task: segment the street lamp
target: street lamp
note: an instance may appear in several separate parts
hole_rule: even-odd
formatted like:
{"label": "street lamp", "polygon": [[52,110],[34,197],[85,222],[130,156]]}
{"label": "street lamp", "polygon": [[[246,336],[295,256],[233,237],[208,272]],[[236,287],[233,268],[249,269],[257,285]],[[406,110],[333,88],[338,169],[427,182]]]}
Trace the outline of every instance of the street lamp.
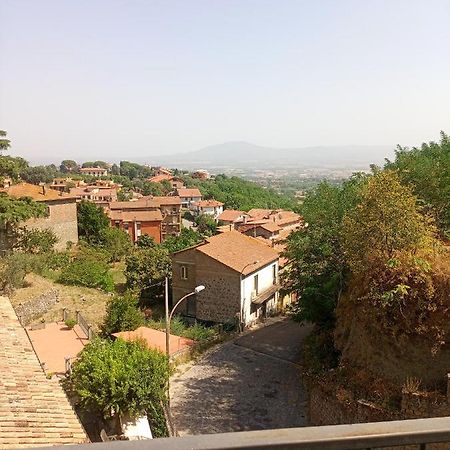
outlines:
{"label": "street lamp", "polygon": [[243,332],[243,309],[245,301],[245,282],[244,284],[245,277],[243,280],[242,278],[244,270],[249,266],[258,264],[261,261],[257,260],[256,260],[252,262],[247,264],[241,269],[240,274],[240,283],[242,280],[243,284],[242,282],[243,300],[241,296],[241,306],[239,316],[240,314],[239,321],[240,321],[239,326],[239,331]]}
{"label": "street lamp", "polygon": [[169,313],[168,298],[168,282],[166,278],[166,306],[165,310],[166,314],[166,353],[168,360],[170,357],[170,323],[173,315],[177,307],[187,298],[200,292],[205,289],[205,286],[203,285],[196,286],[193,291],[187,294],[180,299],[175,305]]}

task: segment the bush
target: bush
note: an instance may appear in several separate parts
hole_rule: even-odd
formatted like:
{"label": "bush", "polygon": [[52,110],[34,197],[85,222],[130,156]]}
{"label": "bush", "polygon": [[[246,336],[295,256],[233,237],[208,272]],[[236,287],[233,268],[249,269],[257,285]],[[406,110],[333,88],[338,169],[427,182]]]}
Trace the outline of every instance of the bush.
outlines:
{"label": "bush", "polygon": [[71,318],[67,319],[66,318],[65,323],[66,327],[70,329],[73,329],[74,327],[77,323],[78,322],[74,319],[69,319]]}
{"label": "bush", "polygon": [[102,289],[108,292],[114,291],[114,283],[107,264],[101,261],[97,261],[90,259],[86,259],[81,256],[75,259],[64,268],[63,269],[58,280],[61,284],[83,286]]}
{"label": "bush", "polygon": [[[218,333],[216,328],[204,326],[204,325],[197,323],[191,327],[181,318],[177,316],[171,320],[170,327],[170,334],[184,337],[198,341],[205,341],[216,337]],[[150,320],[146,323],[149,327],[160,330],[165,330],[165,321],[163,320],[156,321]]]}
{"label": "bush", "polygon": [[20,228],[17,233],[17,240],[15,246],[15,248],[26,253],[40,254],[52,251],[55,244],[57,243],[58,239],[53,231],[48,229],[34,229]]}
{"label": "bush", "polygon": [[149,349],[143,341],[128,342],[120,339],[113,341],[95,339],[84,348],[79,358],[74,364],[70,382],[72,388],[79,397],[81,405],[87,410],[97,412],[106,417],[110,417],[127,413],[134,417],[146,414],[153,415],[155,411],[160,411],[160,403],[166,401],[166,393],[169,374],[169,365],[165,355],[156,350]]}
{"label": "bush", "polygon": [[113,297],[108,303],[106,307],[106,314],[102,328],[103,334],[107,335],[122,331],[131,331],[136,329],[140,326],[144,324],[144,317],[142,313],[138,308],[138,300],[129,294],[123,297],[117,296]]}
{"label": "bush", "polygon": [[109,254],[109,262],[118,262],[129,253],[132,247],[132,243],[128,234],[124,231],[120,229],[116,228],[105,228],[101,233],[101,240],[103,249]]}

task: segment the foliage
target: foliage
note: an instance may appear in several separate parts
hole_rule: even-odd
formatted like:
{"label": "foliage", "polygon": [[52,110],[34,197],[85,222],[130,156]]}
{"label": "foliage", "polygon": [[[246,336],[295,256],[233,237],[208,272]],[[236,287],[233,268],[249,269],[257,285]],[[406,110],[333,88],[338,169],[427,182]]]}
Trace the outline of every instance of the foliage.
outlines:
{"label": "foliage", "polygon": [[109,301],[106,307],[106,315],[102,327],[102,333],[107,336],[120,331],[133,331],[144,324],[144,317],[142,313],[138,308],[138,300],[130,294],[126,294],[125,296],[115,296]]}
{"label": "foliage", "polygon": [[49,165],[45,166],[39,166],[27,167],[23,169],[20,173],[20,178],[28,183],[37,184],[41,182],[48,183],[52,183],[53,179],[59,176],[60,174],[56,166],[54,165]]}
{"label": "foliage", "polygon": [[129,342],[119,339],[112,341],[96,339],[84,348],[79,358],[74,364],[71,378],[72,388],[79,396],[81,405],[87,410],[99,412],[105,417],[127,413],[133,416],[139,416],[153,411],[162,402],[166,402],[166,393],[169,370],[167,358],[158,351],[147,348],[145,343],[140,341]]}
{"label": "foliage", "polygon": [[15,180],[19,179],[20,174],[28,168],[28,164],[26,160],[20,157],[2,156],[0,154],[0,177],[9,177]]}
{"label": "foliage", "polygon": [[168,250],[169,253],[173,253],[193,246],[200,243],[204,240],[203,236],[198,232],[188,228],[182,228],[179,236],[171,236],[167,238],[161,245]]}
{"label": "foliage", "polygon": [[99,288],[109,292],[113,291],[114,285],[112,277],[109,271],[109,266],[105,262],[85,257],[82,255],[75,258],[66,266],[62,270],[58,281],[63,284],[69,285],[86,286],[86,287]]}
{"label": "foliage", "polygon": [[419,149],[415,147],[411,149],[400,147],[397,148],[395,162],[387,161],[385,168],[397,171],[399,177],[402,183],[409,185],[423,206],[425,211],[430,213],[435,217],[436,223],[443,234],[450,233],[450,139],[448,135],[441,131],[441,138],[439,143],[433,142],[428,143],[423,143]]}
{"label": "foliage", "polygon": [[6,131],[2,130],[0,130],[0,155],[2,151],[5,151],[9,149],[10,147],[10,140],[6,139],[6,135],[7,135]]}
{"label": "foliage", "polygon": [[102,244],[102,234],[109,226],[110,221],[102,208],[88,201],[81,201],[77,206],[78,229],[80,237],[84,239],[90,244]]}
{"label": "foliage", "polygon": [[127,161],[120,161],[120,175],[127,177],[130,179],[141,178],[147,178],[152,176],[153,172],[151,168],[146,166],[141,165],[136,163],[132,163]]}
{"label": "foliage", "polygon": [[211,236],[217,233],[217,224],[213,217],[210,217],[212,216],[206,214],[202,214],[202,215],[197,216],[195,220],[197,227],[197,231],[203,235],[206,236]]}
{"label": "foliage", "polygon": [[7,225],[14,225],[34,217],[43,217],[47,215],[47,209],[44,204],[36,202],[29,198],[16,199],[4,194],[0,194],[0,224]]}
{"label": "foliage", "polygon": [[60,170],[62,173],[77,172],[78,170],[78,164],[73,160],[63,160],[60,165]]}
{"label": "foliage", "polygon": [[395,257],[398,251],[414,253],[432,244],[433,226],[421,212],[413,195],[410,188],[401,184],[397,175],[391,171],[382,171],[372,176],[361,192],[361,202],[346,214],[343,220],[342,243],[347,261],[353,273],[358,273],[371,270],[384,264],[389,260]]}
{"label": "foliage", "polygon": [[201,180],[184,177],[184,181],[188,187],[198,187],[205,199],[209,199],[213,198],[224,203],[225,209],[234,209],[247,211],[253,208],[263,208],[274,209],[278,208],[287,209],[296,209],[298,206],[294,200],[276,193],[273,189],[266,189],[256,183],[236,177],[228,177],[225,175],[217,175],[215,179],[207,180]]}
{"label": "foliage", "polygon": [[67,328],[72,329],[73,329],[77,322],[75,319],[69,318],[65,320],[65,324]]}
{"label": "foliage", "polygon": [[100,239],[102,247],[107,251],[110,256],[109,261],[112,262],[116,262],[120,261],[130,252],[132,248],[132,244],[129,235],[124,231],[118,228],[113,227],[109,227],[102,230],[100,235]]}
{"label": "foliage", "polygon": [[15,244],[15,248],[24,252],[37,254],[48,253],[52,251],[55,244],[57,243],[58,239],[53,231],[49,229],[30,229],[23,227],[18,230]]}
{"label": "foliage", "polygon": [[145,234],[141,234],[138,238],[136,242],[137,247],[142,248],[155,248],[157,244],[154,240],[154,238],[149,235]]}
{"label": "foliage", "polygon": [[[199,323],[195,323],[194,325],[188,325],[183,319],[176,315],[171,321],[170,333],[177,336],[181,336],[187,338],[200,342],[212,339],[217,336],[218,333],[216,328],[212,327],[208,327],[203,325]],[[165,330],[165,320],[162,320],[157,321],[153,320],[147,321],[147,326],[160,330]]]}
{"label": "foliage", "polygon": [[[171,261],[167,250],[163,246],[158,246],[154,248],[136,248],[126,259],[125,276],[127,280],[127,287],[135,291],[147,291],[156,284],[160,283],[165,277],[170,275],[171,269]],[[158,291],[161,291],[162,287],[160,285]]]}
{"label": "foliage", "polygon": [[283,277],[284,290],[297,295],[298,301],[292,308],[291,312],[294,318],[300,321],[308,321],[325,326],[334,321],[334,313],[337,302],[345,285],[347,269],[340,241],[342,219],[346,211],[358,203],[360,187],[366,182],[366,177],[362,175],[356,175],[340,187],[323,182],[307,195],[301,211],[308,226],[304,229],[291,234],[288,239],[285,255],[289,261]]}

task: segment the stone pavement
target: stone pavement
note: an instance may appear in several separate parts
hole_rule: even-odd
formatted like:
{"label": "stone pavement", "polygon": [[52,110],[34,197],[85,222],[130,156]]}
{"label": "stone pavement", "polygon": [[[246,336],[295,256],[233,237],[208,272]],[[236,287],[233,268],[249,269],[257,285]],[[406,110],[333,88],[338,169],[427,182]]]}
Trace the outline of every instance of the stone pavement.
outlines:
{"label": "stone pavement", "polygon": [[310,327],[300,325],[286,319],[241,336],[234,340],[221,345],[209,352],[182,375],[175,375],[171,381],[171,407],[175,425],[180,435],[202,434],[303,426],[307,424],[305,416],[306,400],[298,365],[302,341],[310,331]]}

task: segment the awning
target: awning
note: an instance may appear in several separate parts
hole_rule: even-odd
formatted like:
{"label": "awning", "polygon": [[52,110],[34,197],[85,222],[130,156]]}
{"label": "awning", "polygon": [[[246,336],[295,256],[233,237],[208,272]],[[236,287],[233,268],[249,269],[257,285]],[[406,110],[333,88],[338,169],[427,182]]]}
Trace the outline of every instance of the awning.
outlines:
{"label": "awning", "polygon": [[273,296],[280,288],[280,284],[276,284],[257,295],[256,297],[252,298],[252,303],[255,304],[261,304]]}

